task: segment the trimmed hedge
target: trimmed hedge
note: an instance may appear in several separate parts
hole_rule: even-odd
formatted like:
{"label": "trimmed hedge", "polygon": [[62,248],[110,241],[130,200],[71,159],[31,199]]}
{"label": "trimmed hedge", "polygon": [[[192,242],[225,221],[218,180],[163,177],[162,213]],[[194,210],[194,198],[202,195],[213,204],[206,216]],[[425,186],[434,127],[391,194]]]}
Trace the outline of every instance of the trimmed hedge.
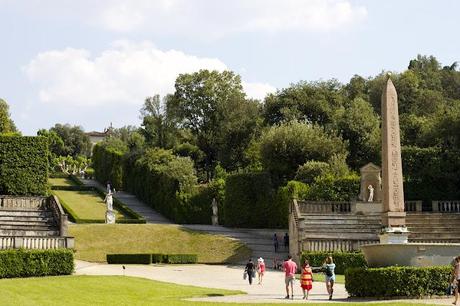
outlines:
{"label": "trimmed hedge", "polygon": [[48,147],[47,138],[41,137],[0,136],[0,194],[15,195],[46,195],[48,186],[47,182],[48,178]]}
{"label": "trimmed hedge", "polygon": [[123,158],[124,154],[116,149],[110,148],[105,148],[103,143],[97,143],[93,148],[92,161],[96,179],[104,185],[110,180],[112,187],[116,188],[117,190],[121,190],[123,183]]}
{"label": "trimmed hedge", "polygon": [[345,288],[350,296],[361,297],[397,297],[401,296],[408,297],[417,297],[437,295],[445,295],[445,291],[448,285],[452,267],[448,266],[442,266],[440,267],[396,267],[374,268],[351,268],[346,270],[345,275]]}
{"label": "trimmed hedge", "polygon": [[[113,197],[113,206],[119,211],[129,218],[121,219],[116,220],[116,223],[143,224],[147,221],[140,215],[135,212],[119,200]],[[70,221],[80,224],[95,223],[105,223],[105,220],[99,219],[81,219],[63,199],[58,197],[60,203],[68,215]],[[52,190],[59,190],[82,191],[92,191],[99,195],[101,198],[105,198],[105,193],[97,188],[95,187],[81,185],[83,186],[53,186]]]}
{"label": "trimmed hedge", "polygon": [[152,255],[150,254],[107,254],[106,259],[107,257],[107,263],[110,264],[150,264],[152,261]]}
{"label": "trimmed hedge", "polygon": [[367,263],[364,256],[361,252],[303,252],[301,256],[301,263],[303,263],[305,259],[308,259],[311,266],[318,267],[322,265],[327,256],[332,256],[334,262],[336,266],[335,271],[336,274],[344,274],[348,268],[367,267]]}
{"label": "trimmed hedge", "polygon": [[0,278],[27,277],[61,275],[69,275],[73,273],[74,269],[74,258],[73,250],[67,249],[35,250],[14,249],[16,250],[8,250],[0,251]]}
{"label": "trimmed hedge", "polygon": [[160,254],[156,253],[154,254],[107,254],[107,262],[110,264],[147,264],[154,263],[177,264],[189,264],[197,262],[197,254]]}
{"label": "trimmed hedge", "polygon": [[227,177],[225,188],[224,213],[225,226],[256,228],[287,228],[288,204],[289,200],[284,193],[278,192],[274,189],[270,175],[264,172],[254,172],[250,173],[234,174]]}

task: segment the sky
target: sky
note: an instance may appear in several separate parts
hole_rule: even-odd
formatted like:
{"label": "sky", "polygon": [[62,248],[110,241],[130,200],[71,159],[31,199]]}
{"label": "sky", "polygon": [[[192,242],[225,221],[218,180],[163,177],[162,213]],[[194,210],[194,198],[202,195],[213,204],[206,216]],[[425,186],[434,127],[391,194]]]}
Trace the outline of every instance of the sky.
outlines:
{"label": "sky", "polygon": [[82,126],[85,131],[102,131],[111,124],[115,127],[141,124],[140,110],[146,97],[158,94],[162,96],[174,92],[174,82],[179,73],[192,73],[200,69],[231,70],[240,75],[247,96],[263,100],[265,95],[300,81],[313,81],[335,79],[346,84],[355,73],[364,77],[374,76],[383,71],[405,71],[410,60],[419,55],[434,55],[444,66],[460,60],[459,24],[460,1],[452,0],[359,1],[347,0],[81,0],[0,0],[0,97],[8,102],[12,119],[23,135],[35,135],[40,128],[48,129],[58,123]]}

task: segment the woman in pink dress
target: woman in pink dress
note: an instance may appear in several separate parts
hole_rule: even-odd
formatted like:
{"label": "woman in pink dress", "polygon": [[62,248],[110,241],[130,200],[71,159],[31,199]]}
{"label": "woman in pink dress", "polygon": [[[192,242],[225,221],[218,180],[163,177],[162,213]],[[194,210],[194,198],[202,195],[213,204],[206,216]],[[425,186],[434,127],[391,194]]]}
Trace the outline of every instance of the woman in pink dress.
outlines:
{"label": "woman in pink dress", "polygon": [[265,271],[265,264],[263,258],[260,257],[258,260],[257,266],[258,280],[258,284],[261,285],[262,283],[263,278]]}

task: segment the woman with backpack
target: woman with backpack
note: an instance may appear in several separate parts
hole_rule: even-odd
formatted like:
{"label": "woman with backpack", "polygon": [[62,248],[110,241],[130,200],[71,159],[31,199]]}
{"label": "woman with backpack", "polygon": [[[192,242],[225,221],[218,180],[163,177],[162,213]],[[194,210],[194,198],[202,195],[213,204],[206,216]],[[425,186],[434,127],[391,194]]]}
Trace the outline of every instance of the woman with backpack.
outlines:
{"label": "woman with backpack", "polygon": [[329,295],[329,300],[331,300],[333,295],[333,288],[335,280],[335,269],[336,265],[333,262],[332,256],[328,256],[325,260],[322,266],[325,274],[325,280],[327,291]]}

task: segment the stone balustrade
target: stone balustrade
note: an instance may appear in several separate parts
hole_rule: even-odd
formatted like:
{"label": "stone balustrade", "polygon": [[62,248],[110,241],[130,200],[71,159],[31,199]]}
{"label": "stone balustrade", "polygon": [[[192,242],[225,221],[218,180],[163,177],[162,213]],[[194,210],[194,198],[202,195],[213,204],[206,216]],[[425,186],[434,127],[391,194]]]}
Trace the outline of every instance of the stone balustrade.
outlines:
{"label": "stone balustrade", "polygon": [[0,238],[0,249],[13,249],[17,248],[32,249],[46,249],[69,248],[74,248],[74,237],[34,237],[22,236],[24,237],[16,236],[5,236]]}
{"label": "stone balustrade", "polygon": [[441,201],[432,201],[432,210],[433,212],[452,213],[460,213],[460,201],[458,200],[444,201],[445,200]]}
{"label": "stone balustrade", "polygon": [[351,203],[349,202],[321,201],[322,202],[311,201],[298,201],[300,213],[351,213]]}
{"label": "stone balustrade", "polygon": [[47,197],[40,197],[36,196],[32,197],[22,196],[0,196],[0,207],[6,209],[13,209],[28,210],[28,209],[32,210],[41,209],[46,207],[48,201]]}
{"label": "stone balustrade", "polygon": [[422,210],[422,201],[405,201],[405,211],[408,212],[421,212]]}
{"label": "stone balustrade", "polygon": [[51,196],[49,199],[49,207],[52,212],[53,212],[53,216],[57,223],[59,227],[60,231],[60,236],[63,237],[67,236],[67,232],[68,218],[59,202],[58,198],[55,196]]}
{"label": "stone balustrade", "polygon": [[362,245],[369,244],[375,244],[380,242],[377,240],[353,240],[331,239],[304,239],[303,242],[303,248],[302,246],[303,251],[323,251],[327,252],[342,251],[355,251],[359,250]]}

